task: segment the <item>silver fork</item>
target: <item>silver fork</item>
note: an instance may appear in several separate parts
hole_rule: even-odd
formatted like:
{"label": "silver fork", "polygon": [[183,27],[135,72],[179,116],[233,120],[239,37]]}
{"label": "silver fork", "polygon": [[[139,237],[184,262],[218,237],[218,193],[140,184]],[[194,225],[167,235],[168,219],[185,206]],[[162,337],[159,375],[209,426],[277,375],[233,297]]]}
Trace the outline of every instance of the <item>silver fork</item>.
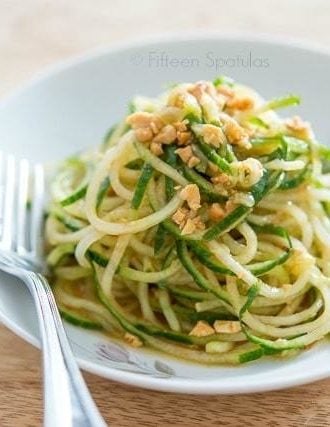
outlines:
{"label": "silver fork", "polygon": [[[44,426],[49,427],[105,427],[106,423],[100,414],[87,388],[70,348],[50,286],[42,273],[44,269],[42,259],[42,236],[45,180],[43,166],[39,164],[31,166],[27,160],[16,161],[12,155],[5,156],[0,152],[0,172],[1,176],[0,195],[0,269],[21,279],[27,286],[33,298],[37,313],[43,353],[44,391]],[[29,199],[33,202],[29,214],[27,208]]]}

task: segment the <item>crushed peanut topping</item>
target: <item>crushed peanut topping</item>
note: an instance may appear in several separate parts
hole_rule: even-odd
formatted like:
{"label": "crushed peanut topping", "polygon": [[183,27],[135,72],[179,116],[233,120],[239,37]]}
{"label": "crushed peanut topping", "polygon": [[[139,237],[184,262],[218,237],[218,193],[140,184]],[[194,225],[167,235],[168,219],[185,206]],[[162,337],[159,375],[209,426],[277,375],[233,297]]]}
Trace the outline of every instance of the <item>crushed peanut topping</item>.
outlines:
{"label": "crushed peanut topping", "polygon": [[251,148],[251,144],[249,141],[249,136],[246,130],[238,124],[235,120],[226,118],[225,121],[224,127],[224,131],[229,141],[232,145],[236,145],[244,148],[247,149]]}
{"label": "crushed peanut topping", "polygon": [[233,89],[227,85],[221,85],[217,87],[217,92],[226,97],[229,98],[233,97],[235,93]]}
{"label": "crushed peanut topping", "polygon": [[209,218],[213,221],[218,221],[222,219],[223,219],[226,214],[225,210],[223,209],[219,203],[212,203],[208,210],[208,214]]}
{"label": "crushed peanut topping", "polygon": [[189,160],[193,155],[192,147],[190,145],[184,148],[180,148],[175,151],[179,156],[184,163],[187,163]]}
{"label": "crushed peanut topping", "polygon": [[245,111],[250,110],[254,107],[255,103],[253,99],[251,97],[243,96],[245,97],[234,96],[228,100],[226,105],[226,109],[227,108],[231,110],[236,110]]}
{"label": "crushed peanut topping", "polygon": [[202,82],[197,82],[189,92],[200,102],[201,98],[203,94],[206,90],[206,87],[204,83]]}
{"label": "crushed peanut topping", "polygon": [[216,332],[219,333],[231,333],[229,334],[237,333],[241,331],[241,325],[239,321],[230,321],[216,320],[213,326]]}
{"label": "crushed peanut topping", "polygon": [[136,112],[127,117],[126,122],[128,124],[132,127],[135,132],[136,138],[141,142],[148,142],[152,140],[155,134],[157,134],[164,124],[162,120],[153,113],[143,112]]}
{"label": "crushed peanut topping", "polygon": [[176,122],[172,124],[175,128],[177,132],[176,136],[178,145],[183,146],[189,144],[192,140],[192,136],[191,132],[187,129],[188,120],[184,120],[181,122]]}
{"label": "crushed peanut topping", "polygon": [[182,146],[189,144],[192,140],[192,136],[191,132],[186,131],[184,132],[178,131],[177,134],[178,145],[181,146]]}
{"label": "crushed peanut topping", "polygon": [[196,231],[205,229],[205,225],[200,217],[201,216],[196,216],[192,218],[188,218],[185,224],[182,229],[181,234],[184,235],[190,234]]}
{"label": "crushed peanut topping", "polygon": [[153,141],[156,142],[164,144],[170,144],[175,141],[176,137],[176,130],[174,126],[169,124],[165,125],[155,137]]}
{"label": "crushed peanut topping", "polygon": [[172,216],[173,221],[179,226],[182,235],[190,234],[198,230],[203,230],[205,227],[205,225],[199,216],[193,211],[183,207],[180,207]]}
{"label": "crushed peanut topping", "polygon": [[217,98],[218,94],[214,86],[210,82],[206,81],[199,81],[191,88],[189,89],[189,93],[193,95],[201,105],[203,102],[202,100],[205,94],[215,99]]}
{"label": "crushed peanut topping", "polygon": [[150,145],[150,150],[154,155],[159,156],[163,154],[163,152],[162,145],[160,143],[153,141],[152,141]]}
{"label": "crushed peanut topping", "polygon": [[196,156],[194,154],[190,145],[189,145],[184,148],[180,148],[175,151],[179,156],[183,162],[187,164],[189,167],[193,167],[197,165],[200,161],[200,159]]}
{"label": "crushed peanut topping", "polygon": [[196,211],[201,207],[201,198],[198,186],[195,184],[188,184],[181,190],[180,195],[181,199],[186,201],[188,205],[191,210]]}
{"label": "crushed peanut topping", "polygon": [[216,332],[215,331],[206,321],[198,321],[196,325],[194,327],[189,334],[189,335],[199,337],[203,337],[207,336],[212,335]]}
{"label": "crushed peanut topping", "polygon": [[181,234],[184,235],[192,234],[195,230],[196,232],[196,226],[194,222],[194,219],[190,218],[188,218],[185,223],[183,227],[182,228]]}
{"label": "crushed peanut topping", "polygon": [[204,124],[206,125],[201,125],[201,134],[203,137],[205,143],[209,145],[213,146],[217,148],[219,147],[226,142],[226,137],[223,131],[220,127],[214,125],[208,124]]}
{"label": "crushed peanut topping", "polygon": [[189,160],[187,164],[189,168],[192,168],[196,166],[200,163],[200,159],[196,156],[192,156]]}
{"label": "crushed peanut topping", "polygon": [[153,113],[145,112],[135,112],[127,117],[126,119],[126,123],[132,127],[133,129],[150,127],[152,123],[155,125],[158,130],[162,128],[163,124],[164,124],[161,119],[154,114]]}
{"label": "crushed peanut topping", "polygon": [[144,127],[140,128],[135,129],[135,135],[137,139],[141,142],[145,142],[150,141],[153,137],[153,133],[151,129],[152,128]]}
{"label": "crushed peanut topping", "polygon": [[178,121],[174,123],[173,124],[173,125],[177,131],[182,132],[184,132],[188,130],[187,125],[189,123],[188,120],[184,119],[186,120],[180,121],[182,122]]}
{"label": "crushed peanut topping", "polygon": [[[233,183],[231,177],[228,175],[224,173],[217,174],[211,178],[212,183],[216,185],[220,185],[225,188],[229,188],[231,187]],[[218,172],[219,172],[218,168],[217,171]]]}
{"label": "crushed peanut topping", "polygon": [[188,209],[180,207],[172,216],[172,218],[175,223],[180,226],[181,230],[183,228],[186,221],[188,217],[189,212]]}
{"label": "crushed peanut topping", "polygon": [[126,332],[124,336],[125,341],[130,345],[133,347],[137,348],[143,346],[143,342],[140,339],[140,338],[134,335],[127,332]]}
{"label": "crushed peanut topping", "polygon": [[173,89],[169,96],[168,101],[168,105],[174,107],[181,108],[179,109],[184,109],[185,106],[192,106],[198,109],[200,108],[198,103],[195,97],[189,93],[189,88],[193,86],[194,85],[189,84],[187,85],[181,85],[177,88]]}
{"label": "crushed peanut topping", "polygon": [[292,134],[298,138],[305,139],[312,139],[313,137],[313,131],[312,131],[310,123],[308,122],[303,121],[299,116],[295,116],[285,121],[285,124],[287,128]]}

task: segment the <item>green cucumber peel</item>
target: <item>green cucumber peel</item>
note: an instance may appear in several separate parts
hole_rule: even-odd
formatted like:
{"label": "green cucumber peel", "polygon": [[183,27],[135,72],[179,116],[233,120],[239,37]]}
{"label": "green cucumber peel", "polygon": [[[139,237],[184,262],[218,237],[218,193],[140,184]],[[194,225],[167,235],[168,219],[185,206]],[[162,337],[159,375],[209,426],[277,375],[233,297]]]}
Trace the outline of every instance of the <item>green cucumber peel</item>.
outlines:
{"label": "green cucumber peel", "polygon": [[141,174],[137,183],[136,187],[131,204],[132,209],[137,209],[139,208],[141,204],[147,188],[149,182],[152,177],[154,170],[152,166],[148,163],[145,163],[142,169]]}
{"label": "green cucumber peel", "polygon": [[[176,147],[177,146],[170,145],[166,145],[164,148],[164,158],[165,162],[174,168],[176,168],[177,164],[177,154],[175,153]],[[173,198],[175,192],[174,187],[174,182],[170,177],[166,176],[165,177],[165,191],[167,200],[169,200]]]}
{"label": "green cucumber peel", "polygon": [[190,257],[187,247],[186,243],[178,239],[176,243],[178,257],[183,266],[186,270],[191,276],[195,282],[200,288],[205,290],[213,294],[218,298],[228,303],[229,303],[229,299],[226,292],[214,286],[205,278],[203,274],[198,271]]}

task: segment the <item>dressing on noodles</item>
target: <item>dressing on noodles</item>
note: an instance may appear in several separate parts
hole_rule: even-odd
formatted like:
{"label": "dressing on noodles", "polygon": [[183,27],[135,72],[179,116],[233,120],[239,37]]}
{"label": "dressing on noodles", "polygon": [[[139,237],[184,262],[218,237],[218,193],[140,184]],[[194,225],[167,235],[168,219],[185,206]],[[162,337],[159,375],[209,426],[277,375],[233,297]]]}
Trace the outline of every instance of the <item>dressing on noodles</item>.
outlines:
{"label": "dressing on noodles", "polygon": [[70,158],[61,164],[52,184],[52,195],[46,222],[47,261],[52,273],[56,300],[64,318],[82,327],[102,329],[136,347],[148,346],[181,358],[207,364],[239,364],[270,355],[283,356],[293,355],[325,337],[330,331],[330,219],[330,175],[327,170],[330,151],[316,141],[309,124],[297,116],[287,119],[279,118],[276,109],[299,104],[299,98],[291,95],[266,102],[256,92],[225,77],[214,80],[175,85],[157,98],[135,97],[126,118],[111,129],[100,146]]}

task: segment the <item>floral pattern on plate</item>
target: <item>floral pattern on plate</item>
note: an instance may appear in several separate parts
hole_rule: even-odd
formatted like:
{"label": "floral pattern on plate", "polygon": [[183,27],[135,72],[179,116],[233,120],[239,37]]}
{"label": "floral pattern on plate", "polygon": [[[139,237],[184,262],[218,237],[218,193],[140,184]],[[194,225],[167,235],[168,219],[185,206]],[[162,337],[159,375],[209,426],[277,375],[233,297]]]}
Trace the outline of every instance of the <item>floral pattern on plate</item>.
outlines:
{"label": "floral pattern on plate", "polygon": [[70,340],[72,344],[85,354],[107,365],[112,368],[119,369],[126,371],[142,374],[159,378],[169,378],[177,376],[174,369],[167,364],[156,359],[154,362],[143,360],[136,355],[131,353],[126,347],[114,342],[95,342],[93,348],[82,347],[79,343]]}

